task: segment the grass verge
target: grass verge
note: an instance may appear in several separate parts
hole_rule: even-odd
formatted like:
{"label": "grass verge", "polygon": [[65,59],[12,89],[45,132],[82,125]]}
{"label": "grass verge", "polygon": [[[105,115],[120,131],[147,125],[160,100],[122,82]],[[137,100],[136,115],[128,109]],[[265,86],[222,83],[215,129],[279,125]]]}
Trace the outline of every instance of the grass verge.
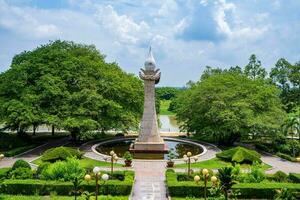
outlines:
{"label": "grass verge", "polygon": [[[83,157],[83,158],[79,160],[80,165],[84,168],[88,168],[96,166],[101,167],[110,167],[110,163],[109,162],[101,161],[96,160],[85,157]],[[42,158],[39,158],[35,160],[31,163],[38,165],[42,164],[44,162],[40,159]],[[124,165],[116,163],[117,164],[113,164],[115,165],[113,166],[120,167]]]}
{"label": "grass verge", "polygon": [[[221,160],[218,158],[214,158],[212,159],[200,162],[194,163],[191,164],[191,168],[196,168],[203,169],[201,168],[214,169],[218,169],[224,167],[233,165],[229,162],[226,162]],[[241,164],[241,169],[248,169],[252,166],[251,165],[247,164]],[[186,168],[187,166],[188,165],[184,163],[182,164],[175,165],[176,168]],[[271,166],[264,163],[263,162],[262,169],[265,170],[270,169],[271,167]]]}
{"label": "grass verge", "polygon": [[[16,195],[0,195],[0,199],[3,200],[49,200],[47,199],[56,200],[72,200],[75,198],[72,196],[34,196]],[[128,200],[128,197],[126,196],[101,196],[103,195],[97,197],[99,198],[97,199],[114,200]],[[77,196],[77,200],[84,200],[87,198],[83,197],[79,196],[78,198]],[[95,199],[95,197],[90,198],[93,199]]]}
{"label": "grass verge", "polygon": [[168,110],[169,106],[171,102],[171,100],[161,100],[160,103],[160,113],[158,114],[163,115],[175,115],[175,113]]}

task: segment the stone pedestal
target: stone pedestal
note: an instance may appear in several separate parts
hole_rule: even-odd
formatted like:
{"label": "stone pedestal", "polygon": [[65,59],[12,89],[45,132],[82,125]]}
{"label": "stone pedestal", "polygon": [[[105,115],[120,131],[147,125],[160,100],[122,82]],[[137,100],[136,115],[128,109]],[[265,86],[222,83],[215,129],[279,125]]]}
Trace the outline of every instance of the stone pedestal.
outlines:
{"label": "stone pedestal", "polygon": [[159,82],[161,74],[157,68],[155,71],[155,62],[150,49],[149,56],[145,63],[145,70],[141,68],[139,75],[142,80],[144,80],[144,91],[145,95],[144,102],[144,108],[143,115],[141,123],[139,135],[134,144],[129,151],[138,152],[158,152],[158,153],[167,151],[167,147],[165,145],[164,140],[160,136],[158,127],[156,111],[155,104],[155,85]]}

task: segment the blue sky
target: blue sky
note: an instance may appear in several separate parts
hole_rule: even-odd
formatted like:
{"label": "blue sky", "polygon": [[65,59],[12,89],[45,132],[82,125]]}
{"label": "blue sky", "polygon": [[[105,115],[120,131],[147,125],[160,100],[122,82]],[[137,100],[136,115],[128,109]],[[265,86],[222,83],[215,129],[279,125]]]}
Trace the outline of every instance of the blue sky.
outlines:
{"label": "blue sky", "polygon": [[294,0],[159,0],[57,0],[0,0],[0,71],[2,72],[8,69],[13,56],[25,50],[30,50],[51,40],[59,39],[64,40],[71,40],[79,43],[94,44],[105,55],[108,62],[116,61],[127,72],[138,74],[139,69],[143,64],[150,44],[152,47],[157,64],[163,73],[159,86],[182,86],[190,80],[197,81],[206,65],[226,68],[237,65],[245,66],[251,53],[255,53],[265,67],[269,70],[279,58],[284,57],[293,63],[300,60],[300,0]]}

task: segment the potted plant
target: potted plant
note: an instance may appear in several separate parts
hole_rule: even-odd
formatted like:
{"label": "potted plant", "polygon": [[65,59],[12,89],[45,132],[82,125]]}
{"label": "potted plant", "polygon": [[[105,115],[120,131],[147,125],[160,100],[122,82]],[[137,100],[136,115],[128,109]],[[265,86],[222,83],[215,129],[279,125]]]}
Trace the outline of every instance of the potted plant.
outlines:
{"label": "potted plant", "polygon": [[173,159],[175,158],[174,150],[175,149],[171,148],[168,154],[167,168],[168,167],[174,167],[174,163]]}
{"label": "potted plant", "polygon": [[131,167],[132,161],[132,156],[129,151],[126,151],[123,156],[124,160],[125,159],[124,163],[125,161],[125,166],[127,167]]}

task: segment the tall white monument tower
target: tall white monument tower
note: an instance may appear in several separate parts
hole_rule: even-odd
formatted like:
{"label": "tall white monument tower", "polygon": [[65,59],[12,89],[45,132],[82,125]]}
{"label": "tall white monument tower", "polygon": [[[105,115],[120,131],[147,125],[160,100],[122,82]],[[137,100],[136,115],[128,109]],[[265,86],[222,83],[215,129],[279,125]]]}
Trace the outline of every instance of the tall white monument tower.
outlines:
{"label": "tall white monument tower", "polygon": [[139,76],[144,82],[144,109],[138,138],[136,140],[130,150],[134,152],[153,152],[151,153],[160,152],[166,152],[167,150],[164,141],[160,136],[158,127],[156,111],[155,104],[155,85],[159,82],[161,74],[157,68],[156,70],[156,64],[150,47],[148,56],[145,62],[144,67],[146,67],[139,72]]}

